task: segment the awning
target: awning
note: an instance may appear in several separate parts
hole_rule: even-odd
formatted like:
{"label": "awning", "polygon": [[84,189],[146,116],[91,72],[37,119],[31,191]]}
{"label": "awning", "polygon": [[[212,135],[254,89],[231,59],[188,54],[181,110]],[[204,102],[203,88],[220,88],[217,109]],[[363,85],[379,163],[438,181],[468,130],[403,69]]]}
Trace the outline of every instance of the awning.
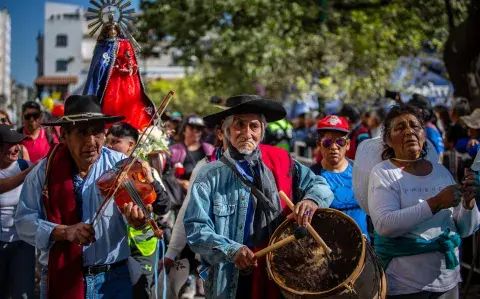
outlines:
{"label": "awning", "polygon": [[35,81],[35,85],[63,85],[76,84],[78,80],[76,76],[39,76]]}

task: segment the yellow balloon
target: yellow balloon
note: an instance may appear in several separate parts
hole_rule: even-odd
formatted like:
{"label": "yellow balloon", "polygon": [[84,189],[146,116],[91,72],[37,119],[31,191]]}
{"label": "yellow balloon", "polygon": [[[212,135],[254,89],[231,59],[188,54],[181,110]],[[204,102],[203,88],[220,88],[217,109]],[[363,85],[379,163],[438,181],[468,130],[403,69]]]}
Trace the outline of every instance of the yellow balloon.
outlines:
{"label": "yellow balloon", "polygon": [[54,106],[54,101],[51,97],[47,97],[42,100],[42,103],[47,110],[52,110],[52,109]]}
{"label": "yellow balloon", "polygon": [[61,96],[61,92],[53,92],[51,96],[53,99],[54,100],[59,100]]}

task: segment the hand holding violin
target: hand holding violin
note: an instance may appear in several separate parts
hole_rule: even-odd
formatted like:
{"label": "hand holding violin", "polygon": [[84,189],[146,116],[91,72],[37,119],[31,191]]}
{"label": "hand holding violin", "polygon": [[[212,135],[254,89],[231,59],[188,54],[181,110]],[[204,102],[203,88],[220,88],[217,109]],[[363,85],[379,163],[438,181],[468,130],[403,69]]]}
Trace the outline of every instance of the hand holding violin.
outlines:
{"label": "hand holding violin", "polygon": [[153,176],[151,167],[147,161],[143,160],[138,160],[142,166],[143,172],[148,183],[153,183],[155,180]]}
{"label": "hand holding violin", "polygon": [[[124,204],[124,214],[126,219],[130,226],[131,226],[136,229],[142,229],[147,223],[147,221],[145,215],[141,209],[136,205],[132,202],[129,202]],[[146,206],[148,212],[151,213],[153,210],[153,208],[151,204],[150,204]]]}

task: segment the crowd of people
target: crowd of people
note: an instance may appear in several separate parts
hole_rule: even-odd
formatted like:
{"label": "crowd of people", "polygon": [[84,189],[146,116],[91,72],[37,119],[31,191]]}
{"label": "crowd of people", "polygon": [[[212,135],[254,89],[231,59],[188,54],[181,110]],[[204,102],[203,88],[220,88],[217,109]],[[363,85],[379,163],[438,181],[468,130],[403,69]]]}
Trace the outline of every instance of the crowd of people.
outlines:
{"label": "crowd of people", "polygon": [[[139,139],[139,131],[121,117],[103,114],[97,96],[70,96],[65,102],[65,115],[55,120],[44,122],[42,108],[37,102],[26,102],[22,108],[23,127],[14,130],[6,113],[0,110],[0,214],[1,218],[0,253],[0,298],[35,298],[35,276],[39,282],[41,298],[150,298],[155,291],[154,275],[169,273],[168,291],[176,298],[192,298],[197,295],[213,298],[281,298],[280,290],[268,276],[264,258],[256,258],[254,253],[266,247],[274,231],[285,218],[294,218],[300,226],[309,223],[318,208],[332,208],[347,214],[355,221],[369,243],[373,245],[387,274],[387,293],[389,298],[459,298],[460,268],[459,247],[462,239],[472,235],[480,227],[480,185],[478,175],[471,167],[480,147],[480,109],[471,110],[467,99],[455,99],[450,107],[432,106],[427,98],[416,94],[407,103],[386,101],[364,111],[347,103],[334,115],[325,115],[317,111],[303,114],[288,123],[285,109],[279,102],[251,95],[229,97],[220,112],[203,117],[194,114],[184,117],[178,112],[163,114],[163,129],[169,137],[169,152],[153,153],[165,157],[158,163],[140,160],[145,183],[152,184],[156,199],[143,210],[132,202],[124,205],[107,204],[96,183],[103,174],[131,155]],[[313,149],[312,166],[299,163],[290,154],[299,140]],[[164,244],[160,242],[147,222],[147,213],[152,213],[163,232]],[[293,200],[296,209],[289,211],[277,194],[280,190]],[[166,252],[159,264],[155,264],[163,245]]]}

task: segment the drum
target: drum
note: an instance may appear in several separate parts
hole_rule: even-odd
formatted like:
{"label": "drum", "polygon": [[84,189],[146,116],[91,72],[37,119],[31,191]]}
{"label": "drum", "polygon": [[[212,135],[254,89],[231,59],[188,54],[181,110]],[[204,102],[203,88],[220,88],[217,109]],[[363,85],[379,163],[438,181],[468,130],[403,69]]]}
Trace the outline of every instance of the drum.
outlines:
{"label": "drum", "polygon": [[[283,294],[287,299],[294,298],[353,298],[370,299],[375,298],[382,299],[386,298],[386,277],[373,249],[367,242],[360,229],[353,219],[338,210],[330,209],[318,209],[312,219],[311,224],[325,242],[332,250],[331,254],[327,255],[311,236],[295,241],[267,254],[267,270],[270,276],[281,289]],[[291,220],[286,220],[276,229],[270,241],[270,245],[292,235],[297,223]]]}

